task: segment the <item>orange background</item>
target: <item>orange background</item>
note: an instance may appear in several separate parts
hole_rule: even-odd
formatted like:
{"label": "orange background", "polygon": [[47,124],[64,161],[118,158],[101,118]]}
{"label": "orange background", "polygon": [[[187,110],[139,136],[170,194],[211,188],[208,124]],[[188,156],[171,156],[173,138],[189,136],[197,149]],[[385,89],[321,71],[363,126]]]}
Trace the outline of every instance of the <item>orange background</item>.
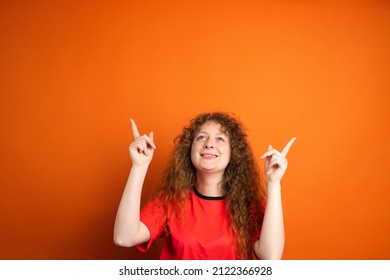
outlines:
{"label": "orange background", "polygon": [[290,166],[282,182],[286,235],[285,259],[390,259],[390,147],[389,143],[390,1],[303,1],[268,1],[0,1],[0,110],[0,153],[0,259],[133,259],[158,258],[158,245],[146,254],[114,246],[112,237],[115,215],[131,164],[127,150],[132,138],[129,120],[133,116],[143,134],[154,130],[157,149],[146,180],[144,199],[156,184],[166,163],[174,138],[193,116],[201,112],[219,110],[236,113],[246,126],[255,154],[260,156],[270,143],[280,150],[293,135],[299,137],[288,155]]}

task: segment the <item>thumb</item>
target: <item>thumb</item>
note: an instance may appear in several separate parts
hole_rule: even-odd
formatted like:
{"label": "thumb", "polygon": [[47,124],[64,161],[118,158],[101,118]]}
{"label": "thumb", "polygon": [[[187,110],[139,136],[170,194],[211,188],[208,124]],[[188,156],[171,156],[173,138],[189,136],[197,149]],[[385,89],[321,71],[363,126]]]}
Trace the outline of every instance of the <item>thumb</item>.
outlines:
{"label": "thumb", "polygon": [[272,145],[269,145],[268,147],[268,151],[271,151],[273,149]]}

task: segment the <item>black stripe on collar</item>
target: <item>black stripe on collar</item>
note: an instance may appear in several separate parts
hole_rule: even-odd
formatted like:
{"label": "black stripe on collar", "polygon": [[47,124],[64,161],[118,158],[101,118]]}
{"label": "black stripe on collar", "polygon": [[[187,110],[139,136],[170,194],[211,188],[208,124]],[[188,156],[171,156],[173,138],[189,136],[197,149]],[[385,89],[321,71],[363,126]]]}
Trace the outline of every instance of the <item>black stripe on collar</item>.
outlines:
{"label": "black stripe on collar", "polygon": [[225,196],[217,196],[215,197],[202,195],[197,189],[195,185],[194,188],[193,187],[195,193],[199,198],[207,200],[221,200],[225,199]]}

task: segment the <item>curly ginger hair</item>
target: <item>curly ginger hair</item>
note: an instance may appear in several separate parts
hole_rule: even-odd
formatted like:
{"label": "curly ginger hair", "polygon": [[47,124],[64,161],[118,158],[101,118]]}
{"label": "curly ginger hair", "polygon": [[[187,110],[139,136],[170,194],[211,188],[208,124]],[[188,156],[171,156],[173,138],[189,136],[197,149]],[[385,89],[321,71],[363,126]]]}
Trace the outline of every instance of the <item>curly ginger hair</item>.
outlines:
{"label": "curly ginger hair", "polygon": [[220,183],[225,194],[228,215],[232,226],[231,230],[237,238],[235,248],[236,256],[240,259],[251,259],[253,252],[253,245],[261,229],[262,222],[264,215],[265,193],[261,185],[261,181],[257,165],[251,148],[247,140],[247,136],[241,123],[237,118],[230,114],[219,112],[201,114],[192,119],[189,125],[183,129],[183,133],[175,138],[174,145],[171,158],[163,175],[161,183],[157,191],[156,195],[163,204],[166,210],[170,207],[174,206],[173,213],[179,216],[183,214],[184,202],[193,188],[196,184],[196,170],[191,161],[191,148],[193,140],[203,124],[211,121],[221,125],[222,132],[226,133],[230,139],[231,151],[231,156],[230,161],[225,170],[222,182]]}

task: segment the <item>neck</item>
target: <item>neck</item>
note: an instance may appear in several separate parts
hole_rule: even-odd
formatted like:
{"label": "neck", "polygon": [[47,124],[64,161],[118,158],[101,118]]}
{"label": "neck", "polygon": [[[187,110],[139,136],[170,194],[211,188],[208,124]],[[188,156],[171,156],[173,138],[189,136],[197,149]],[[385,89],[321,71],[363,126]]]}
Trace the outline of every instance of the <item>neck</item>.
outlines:
{"label": "neck", "polygon": [[196,177],[197,183],[196,187],[199,192],[203,195],[206,196],[215,197],[219,197],[224,195],[224,192],[220,183],[221,183],[222,179],[222,176],[214,174],[206,174],[197,172]]}

